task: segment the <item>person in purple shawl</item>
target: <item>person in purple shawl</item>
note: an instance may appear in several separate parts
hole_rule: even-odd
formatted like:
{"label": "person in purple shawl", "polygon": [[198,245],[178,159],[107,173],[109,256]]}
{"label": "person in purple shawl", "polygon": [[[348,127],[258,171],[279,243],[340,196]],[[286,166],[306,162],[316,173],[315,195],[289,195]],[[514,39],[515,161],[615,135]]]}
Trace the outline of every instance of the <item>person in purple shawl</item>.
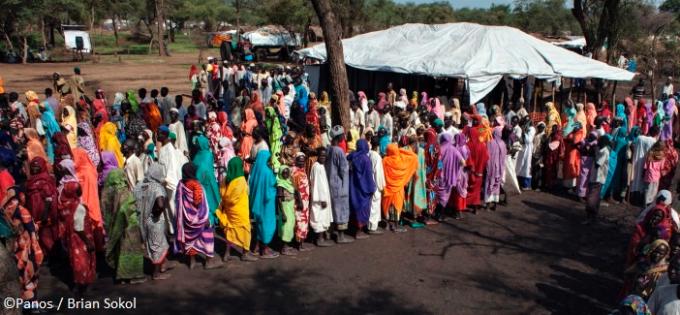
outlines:
{"label": "person in purple shawl", "polygon": [[[460,140],[462,136],[462,143],[460,147],[454,146],[454,140],[450,133],[443,133],[440,140],[440,153],[441,169],[437,181],[437,192],[438,202],[436,214],[439,220],[443,220],[444,209],[451,206],[455,207],[456,219],[461,218],[460,212],[465,209],[465,199],[467,195],[467,179],[464,173],[465,159],[462,148],[468,149],[465,146],[465,137],[462,133],[457,135],[455,139]],[[450,195],[453,191],[453,196]],[[462,199],[462,206],[460,203]]]}
{"label": "person in purple shawl", "polygon": [[101,154],[102,168],[99,177],[98,181],[100,188],[105,183],[106,178],[111,171],[119,168],[118,162],[116,158],[115,154],[109,151],[103,151]]}
{"label": "person in purple shawl", "polygon": [[664,104],[663,108],[664,114],[664,118],[662,124],[662,128],[660,136],[660,140],[664,141],[672,139],[672,135],[673,117],[675,113],[675,99],[671,97]]}
{"label": "person in purple shawl", "polygon": [[593,166],[593,162],[595,154],[597,150],[597,132],[592,130],[588,135],[584,141],[578,144],[578,149],[580,153],[581,166],[576,189],[579,197],[583,201],[585,201],[586,194],[587,192],[588,180],[590,177],[590,172]]}
{"label": "person in purple shawl", "polygon": [[195,268],[195,256],[200,255],[205,258],[205,269],[217,268],[222,264],[213,258],[214,254],[214,236],[212,227],[210,226],[208,204],[205,192],[199,181],[196,178],[197,168],[193,163],[189,162],[182,166],[182,178],[178,184],[175,200],[176,208],[176,220],[175,224],[176,236],[174,247],[175,252],[189,256],[189,269]]}
{"label": "person in purple shawl", "polygon": [[486,145],[489,153],[489,159],[487,163],[485,184],[484,185],[485,196],[486,196],[485,202],[491,204],[490,209],[495,211],[496,205],[499,201],[501,192],[501,188],[505,179],[505,164],[507,152],[507,148],[505,143],[502,138],[503,127],[498,126],[493,129],[493,139]]}
{"label": "person in purple shawl", "polygon": [[367,140],[361,139],[356,142],[356,149],[353,153],[349,154],[347,158],[351,165],[349,175],[349,180],[350,209],[356,218],[357,224],[357,228],[356,239],[362,239],[369,238],[364,229],[368,223],[370,212],[372,196],[376,190],[376,186],[373,175],[372,164],[369,155],[369,146]]}

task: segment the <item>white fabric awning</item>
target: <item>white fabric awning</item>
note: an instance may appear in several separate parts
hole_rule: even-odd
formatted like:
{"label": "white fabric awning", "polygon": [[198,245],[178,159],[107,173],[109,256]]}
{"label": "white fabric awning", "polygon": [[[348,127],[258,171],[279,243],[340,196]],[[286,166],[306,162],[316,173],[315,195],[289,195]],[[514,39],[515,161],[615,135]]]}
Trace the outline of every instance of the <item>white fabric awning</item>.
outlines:
{"label": "white fabric awning", "polygon": [[[350,66],[366,70],[426,75],[436,77],[456,77],[468,79],[469,83],[471,103],[475,103],[488,94],[506,74],[515,77],[535,76],[539,78],[548,79],[561,77],[584,78],[598,78],[610,80],[631,81],[635,74],[580,55],[536,38],[515,28],[503,26],[487,26],[470,23],[450,23],[437,25],[415,24],[406,24],[379,31],[359,35],[342,41],[345,63]],[[297,51],[300,56],[326,61],[325,43]]]}

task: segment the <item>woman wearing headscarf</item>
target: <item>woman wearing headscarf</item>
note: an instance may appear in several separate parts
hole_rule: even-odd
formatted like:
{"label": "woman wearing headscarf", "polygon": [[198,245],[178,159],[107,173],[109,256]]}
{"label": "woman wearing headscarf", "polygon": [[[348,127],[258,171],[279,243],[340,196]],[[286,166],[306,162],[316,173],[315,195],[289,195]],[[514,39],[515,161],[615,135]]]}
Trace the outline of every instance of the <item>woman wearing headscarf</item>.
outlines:
{"label": "woman wearing headscarf", "polygon": [[382,112],[384,108],[388,105],[387,97],[385,93],[384,92],[380,92],[379,94],[378,92],[378,100],[376,106],[375,104],[375,108],[379,111],[377,112]]}
{"label": "woman wearing headscarf", "polygon": [[661,111],[663,112],[663,116],[661,128],[661,132],[660,139],[665,141],[666,140],[672,140],[673,134],[672,125],[673,127],[673,119],[677,112],[677,109],[675,103],[675,99],[671,97],[663,103],[663,109],[657,109],[657,112]]}
{"label": "woman wearing headscarf", "polygon": [[454,137],[447,133],[443,133],[440,142],[441,149],[440,156],[441,171],[436,178],[437,199],[432,202],[436,204],[438,219],[443,220],[446,208],[453,208],[456,219],[462,219],[462,212],[466,209],[467,187],[467,176],[464,170],[467,158],[469,157],[466,142],[465,135],[461,133]]}
{"label": "woman wearing headscarf", "polygon": [[59,235],[67,251],[76,289],[81,295],[89,285],[96,280],[96,261],[94,231],[95,224],[89,214],[88,209],[80,202],[82,192],[76,172],[74,160],[64,159],[55,167],[59,182],[58,193]]}
{"label": "woman wearing headscarf", "polygon": [[28,116],[28,124],[30,128],[39,129],[39,124],[41,128],[42,123],[40,120],[41,114],[39,108],[39,99],[37,93],[29,90],[25,92],[25,96],[27,101],[27,105],[26,108]]}
{"label": "woman wearing headscarf", "polygon": [[489,157],[486,168],[486,178],[484,188],[485,202],[491,204],[490,209],[495,210],[497,204],[500,200],[501,187],[504,185],[505,177],[505,166],[507,151],[506,145],[502,138],[503,128],[504,127],[498,126],[493,129],[493,140],[487,143],[487,148]]}
{"label": "woman wearing headscarf", "polygon": [[295,231],[295,190],[292,182],[290,169],[287,165],[283,164],[278,172],[276,181],[277,185],[277,225],[278,235],[283,243],[281,254],[289,256],[295,256],[296,254],[289,245],[292,241],[294,237]]}
{"label": "woman wearing headscarf", "polygon": [[98,175],[97,170],[89,159],[86,151],[80,147],[73,150],[73,161],[75,164],[75,168],[82,192],[81,198],[82,202],[86,207],[88,212],[88,217],[92,220],[97,250],[103,249],[105,231],[101,212],[98,185]]}
{"label": "woman wearing headscarf", "polygon": [[467,145],[469,149],[470,153],[469,157],[466,161],[468,169],[468,186],[466,202],[467,206],[471,207],[474,214],[482,205],[482,188],[484,172],[488,162],[489,156],[488,149],[485,143],[482,140],[478,128],[469,128],[469,141]]}
{"label": "woman wearing headscarf", "polygon": [[276,228],[276,177],[268,164],[272,154],[267,150],[260,150],[257,155],[253,168],[248,180],[249,191],[249,206],[252,212],[255,223],[258,246],[262,258],[274,258],[278,257],[278,253],[272,252],[267,245],[272,241]]}
{"label": "woman wearing headscarf", "polygon": [[58,165],[60,161],[64,159],[72,159],[73,157],[72,151],[65,134],[61,132],[56,132],[53,137],[52,140],[54,144],[54,163]]}
{"label": "woman wearing headscarf", "polygon": [[388,144],[386,155],[383,159],[383,167],[386,184],[383,193],[382,205],[383,217],[388,218],[390,229],[394,232],[405,232],[406,230],[398,224],[404,204],[405,195],[404,194],[404,188],[416,171],[418,167],[418,157],[412,150],[406,149],[399,149],[396,144]]}
{"label": "woman wearing headscarf", "polygon": [[625,180],[627,177],[627,149],[629,141],[628,137],[627,124],[618,117],[617,118],[614,124],[615,128],[612,135],[612,147],[610,155],[608,172],[606,182],[602,187],[601,196],[602,198],[611,197],[623,198],[627,184]]}
{"label": "woman wearing headscarf", "polygon": [[[278,173],[278,169],[281,164],[280,159],[280,155],[282,148],[282,140],[283,132],[280,120],[278,115],[275,109],[271,106],[267,106],[266,111],[266,116],[265,123],[269,137],[268,141],[270,145],[270,150],[273,157],[271,162],[274,171]],[[291,120],[294,120],[292,112],[291,114]]]}
{"label": "woman wearing headscarf", "polygon": [[545,151],[544,156],[544,163],[543,184],[545,188],[549,190],[555,188],[557,180],[559,163],[564,158],[565,147],[561,131],[559,125],[553,125],[550,133],[545,133],[548,134],[547,144],[544,148]]}
{"label": "woman wearing headscarf", "polygon": [[189,162],[182,165],[182,178],[178,184],[175,201],[177,214],[175,228],[176,226],[175,252],[189,256],[189,266],[192,270],[195,266],[195,256],[200,254],[204,256],[206,269],[218,267],[222,264],[211,258],[214,256],[214,235],[209,220],[209,213],[208,202],[202,186],[196,177],[196,167],[193,163]]}
{"label": "woman wearing headscarf", "polygon": [[[563,163],[563,169],[562,173],[563,179],[563,183],[565,187],[571,189],[575,187],[580,171],[580,155],[578,149],[578,145],[585,137],[585,131],[584,127],[586,126],[585,117],[582,110],[582,104],[578,103],[577,108],[569,107],[566,110],[568,120],[563,129],[563,136],[565,147],[565,159]],[[578,105],[581,104],[581,115],[578,114]]]}
{"label": "woman wearing headscarf", "polygon": [[163,122],[163,118],[161,114],[160,110],[157,104],[153,102],[144,103],[143,110],[143,116],[147,126],[154,132],[158,132],[158,129]]}
{"label": "woman wearing headscarf", "polygon": [[585,107],[586,124],[585,127],[587,132],[594,130],[595,126],[595,120],[597,117],[597,111],[594,104],[590,102],[588,102]]}
{"label": "woman wearing headscarf", "polygon": [[253,133],[258,124],[253,110],[249,108],[245,108],[245,121],[242,123],[241,128],[242,137],[240,151],[240,155],[244,162],[244,169],[246,173],[249,173],[251,162],[248,160],[256,158],[250,156],[251,149],[253,145]]}
{"label": "woman wearing headscarf", "polygon": [[645,99],[639,99],[638,102],[637,106],[636,119],[636,125],[640,127],[641,132],[642,136],[647,134],[649,129],[648,120],[648,116],[647,112],[649,108],[649,107],[646,102]]}
{"label": "woman wearing headscarf", "polygon": [[48,162],[54,162],[54,145],[53,136],[58,132],[60,132],[60,128],[53,111],[52,112],[52,108],[45,103],[41,103],[39,107],[42,113],[41,119],[45,133],[46,143],[46,153],[48,157]]}
{"label": "woman wearing headscarf", "polygon": [[645,246],[642,250],[643,257],[636,263],[632,266],[625,270],[624,274],[625,278],[624,287],[622,290],[623,295],[631,293],[636,294],[644,299],[648,299],[652,294],[656,288],[657,282],[661,276],[667,273],[668,267],[668,257],[670,249],[667,241],[663,239],[658,239]]}
{"label": "woman wearing headscarf", "polygon": [[670,188],[675,174],[679,159],[678,153],[674,146],[672,141],[665,141],[664,158],[664,163],[661,170],[661,177],[659,181],[659,189],[668,189]]}
{"label": "woman wearing headscarf", "polygon": [[40,244],[45,254],[49,254],[52,250],[53,246],[58,239],[58,231],[57,224],[58,220],[57,203],[57,190],[54,177],[48,173],[48,162],[42,157],[35,157],[30,160],[29,167],[30,174],[26,183],[26,206],[30,212],[38,229]]}
{"label": "woman wearing headscarf", "polygon": [[7,191],[3,199],[0,214],[6,223],[9,224],[14,233],[14,240],[13,244],[6,244],[9,248],[13,249],[13,257],[16,263],[21,289],[21,293],[20,298],[27,302],[32,301],[36,299],[40,265],[42,264],[44,255],[38,240],[37,227],[30,212],[25,208],[23,203],[24,199],[23,192],[19,191],[18,187],[13,187]]}
{"label": "woman wearing headscarf", "polygon": [[118,161],[118,165],[124,165],[124,157],[121,151],[121,145],[116,135],[117,132],[117,128],[115,124],[108,122],[103,125],[100,131],[99,140],[99,150],[103,152],[104,151],[108,151],[113,153]]}
{"label": "woman wearing headscarf", "polygon": [[313,126],[316,134],[320,132],[320,117],[318,111],[318,101],[316,98],[316,94],[310,91],[309,98],[309,105],[308,103],[309,108],[306,114],[305,119],[307,124]]}
{"label": "woman wearing headscarf", "polygon": [[88,122],[83,121],[78,124],[79,131],[78,136],[78,146],[86,150],[90,159],[95,166],[95,167],[99,167],[100,161],[100,154],[92,131],[91,126]]}
{"label": "woman wearing headscarf", "polygon": [[319,101],[319,105],[325,107],[330,110],[331,101],[330,100],[328,92],[324,91],[322,91],[320,100]]}
{"label": "woman wearing headscarf", "polygon": [[[126,175],[122,169],[116,168],[107,173],[101,193],[101,206],[108,238],[106,244],[106,252],[105,257],[108,265],[115,270],[115,280],[133,283],[140,283],[145,281],[144,268],[144,249],[135,199],[127,184]],[[116,161],[111,153],[110,158],[105,160],[105,166],[107,160]]]}
{"label": "woman wearing headscarf", "polygon": [[259,113],[263,118],[265,114],[264,110],[264,106],[261,99],[259,94],[257,91],[253,91],[251,99],[249,105],[248,103],[248,108],[252,109],[255,113]]}
{"label": "woman wearing headscarf", "polygon": [[551,135],[552,135],[552,130],[556,125],[559,129],[562,124],[559,112],[556,110],[554,105],[551,101],[545,104],[547,110],[546,121],[546,134]]}
{"label": "woman wearing headscarf", "polygon": [[107,101],[103,90],[98,88],[95,94],[95,98],[92,103],[93,105],[94,117],[100,116],[102,123],[110,121],[109,120],[107,108]]}
{"label": "woman wearing headscarf", "polygon": [[100,186],[104,185],[104,184],[109,173],[120,168],[115,156],[112,152],[108,151],[104,151],[101,153],[102,163],[102,167],[99,176],[98,182]]}
{"label": "woman wearing headscarf", "polygon": [[250,253],[251,235],[251,230],[249,204],[249,200],[248,196],[249,192],[248,185],[244,176],[243,166],[243,162],[239,157],[235,157],[228,161],[225,179],[220,186],[221,202],[220,207],[216,210],[216,215],[219,221],[219,225],[223,228],[228,243],[228,247],[225,255],[227,255],[230,247],[235,246],[237,250],[241,252],[241,261],[255,261],[258,259]]}
{"label": "woman wearing headscarf", "polygon": [[77,119],[75,109],[71,106],[65,105],[63,111],[61,115],[62,126],[68,131],[67,136],[68,141],[71,148],[77,147]]}
{"label": "woman wearing headscarf", "polygon": [[373,174],[373,169],[369,155],[369,147],[368,142],[364,139],[360,139],[357,143],[357,148],[353,153],[349,154],[347,158],[350,163],[349,182],[350,208],[353,215],[355,216],[357,224],[357,232],[356,239],[368,238],[364,228],[368,225],[371,207],[371,200],[373,195],[376,190],[376,185]]}
{"label": "woman wearing headscarf", "polygon": [[31,128],[24,128],[24,135],[26,139],[26,143],[27,159],[28,162],[32,161],[35,157],[40,157],[47,160],[47,156],[43,147],[42,142],[38,133],[35,129]]}
{"label": "woman wearing headscarf", "polygon": [[594,168],[594,161],[597,150],[597,133],[592,130],[584,141],[577,144],[580,156],[580,170],[576,187],[576,192],[579,198],[584,202],[586,197],[589,179],[592,177],[591,172]]}
{"label": "woman wearing headscarf", "polygon": [[159,163],[153,163],[146,172],[143,182],[139,183],[133,190],[141,226],[141,233],[147,256],[154,267],[152,279],[157,280],[167,279],[169,275],[162,275],[164,262],[165,264],[169,247],[166,235],[168,223],[164,214],[164,210],[168,202],[174,202],[166,199],[166,190],[163,184],[165,173],[164,167]]}
{"label": "woman wearing headscarf", "polygon": [[369,112],[368,111],[368,99],[364,91],[357,91],[359,107],[363,110],[362,111],[365,113]]}
{"label": "woman wearing headscarf", "polygon": [[219,140],[222,136],[222,132],[221,127],[217,119],[217,114],[213,111],[208,112],[208,119],[206,129],[206,136],[209,140],[210,148],[215,153],[219,151]]}
{"label": "woman wearing headscarf", "polygon": [[430,101],[430,111],[436,115],[438,119],[444,120],[444,112],[445,110],[438,97],[433,97]]}
{"label": "woman wearing headscarf", "polygon": [[193,159],[193,163],[196,168],[196,178],[202,186],[205,197],[208,203],[207,205],[209,213],[210,224],[214,227],[217,223],[217,219],[215,212],[220,203],[220,194],[218,185],[215,176],[215,172],[213,164],[214,160],[210,147],[209,141],[204,135],[200,135],[193,140],[197,143],[198,150]]}
{"label": "woman wearing headscarf", "polygon": [[418,161],[418,166],[414,175],[406,188],[406,192],[404,210],[412,215],[414,220],[410,221],[409,223],[412,228],[419,228],[423,226],[422,222],[426,221],[425,216],[429,215],[428,210],[426,185],[427,169],[424,148],[417,142],[417,136],[413,135],[413,136],[408,137],[409,144],[407,148],[412,150],[417,155]]}
{"label": "woman wearing headscarf", "polygon": [[426,195],[428,207],[428,213],[433,216],[437,207],[437,184],[436,180],[439,176],[441,171],[440,156],[440,146],[437,133],[434,128],[428,128],[424,134],[425,145],[424,150],[425,161],[424,165],[426,168],[426,179],[427,195]]}

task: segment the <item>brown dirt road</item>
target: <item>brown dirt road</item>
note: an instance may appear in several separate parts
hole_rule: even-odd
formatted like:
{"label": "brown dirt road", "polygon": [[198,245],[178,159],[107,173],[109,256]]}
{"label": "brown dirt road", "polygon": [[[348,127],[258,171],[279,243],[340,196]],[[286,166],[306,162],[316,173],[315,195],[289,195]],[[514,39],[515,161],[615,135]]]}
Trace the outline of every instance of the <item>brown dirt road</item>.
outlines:
{"label": "brown dirt road", "polygon": [[[85,299],[102,301],[106,298],[136,299],[136,309],[126,312],[98,309],[95,313],[114,314],[301,314],[446,314],[604,314],[616,301],[616,295],[621,285],[620,279],[623,257],[633,210],[612,206],[603,209],[607,222],[591,227],[582,226],[583,205],[568,198],[537,192],[526,192],[495,212],[482,212],[463,221],[452,221],[401,234],[388,233],[348,245],[322,248],[296,256],[252,263],[230,261],[224,269],[190,271],[184,264],[171,271],[172,279],[138,285],[114,285],[111,278],[103,276],[91,287]],[[40,293],[43,299],[58,301],[60,297],[72,297],[64,283],[43,267],[40,283]]]}

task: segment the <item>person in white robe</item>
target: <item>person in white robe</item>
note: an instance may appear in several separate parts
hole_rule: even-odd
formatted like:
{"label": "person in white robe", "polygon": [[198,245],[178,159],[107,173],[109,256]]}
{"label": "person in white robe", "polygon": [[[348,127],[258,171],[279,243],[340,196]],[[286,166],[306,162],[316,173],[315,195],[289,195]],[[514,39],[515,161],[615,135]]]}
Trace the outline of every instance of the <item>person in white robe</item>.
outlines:
{"label": "person in white robe", "polygon": [[368,231],[369,234],[383,234],[378,228],[382,212],[381,208],[382,192],[385,186],[385,180],[382,159],[379,152],[379,141],[372,142],[372,148],[369,152],[369,157],[371,161],[374,179],[376,186],[376,190],[373,195],[371,203],[371,207],[369,216]]}
{"label": "person in white robe", "polygon": [[140,149],[137,143],[134,139],[127,139],[124,143],[123,148],[123,152],[125,155],[124,170],[127,179],[128,187],[131,191],[139,183],[143,181],[144,177],[144,171],[143,167],[142,162],[137,155],[137,151]]}
{"label": "person in white robe", "polygon": [[644,167],[647,155],[651,148],[657,142],[658,128],[652,128],[650,136],[644,135],[639,135],[634,141],[632,145],[632,178],[630,188],[630,192],[641,197],[645,190],[645,186],[644,179],[645,169]]}
{"label": "person in white robe", "polygon": [[[169,136],[169,130],[162,127],[158,134],[159,141],[161,142],[162,146],[158,154],[158,162],[164,167],[165,173],[163,184],[166,189],[168,200],[175,200],[175,196],[177,185],[181,178],[181,169],[183,164],[183,160],[188,160],[183,154],[179,154],[178,150],[173,145]],[[167,216],[168,222],[175,222],[176,213],[175,204],[174,202],[168,202],[168,209]],[[169,224],[169,231],[172,235],[175,232],[172,224]]]}
{"label": "person in white robe", "polygon": [[175,147],[186,156],[189,156],[189,151],[186,134],[185,133],[185,129],[183,123],[179,119],[179,113],[178,109],[174,108],[170,110],[171,122],[168,126],[169,131],[175,134],[177,138],[175,142]]}
{"label": "person in white robe", "polygon": [[331,236],[328,231],[333,221],[331,197],[329,185],[326,174],[325,166],[326,158],[326,152],[325,148],[321,148],[318,152],[318,159],[313,165],[310,171],[310,218],[309,225],[316,234],[316,245],[321,247],[332,246]]}
{"label": "person in white robe", "polygon": [[531,169],[534,147],[534,138],[536,134],[536,129],[532,126],[531,121],[527,119],[525,122],[525,129],[520,139],[523,146],[521,150],[518,153],[516,168],[516,174],[518,177],[520,184],[520,188],[523,190],[531,190],[532,176]]}

